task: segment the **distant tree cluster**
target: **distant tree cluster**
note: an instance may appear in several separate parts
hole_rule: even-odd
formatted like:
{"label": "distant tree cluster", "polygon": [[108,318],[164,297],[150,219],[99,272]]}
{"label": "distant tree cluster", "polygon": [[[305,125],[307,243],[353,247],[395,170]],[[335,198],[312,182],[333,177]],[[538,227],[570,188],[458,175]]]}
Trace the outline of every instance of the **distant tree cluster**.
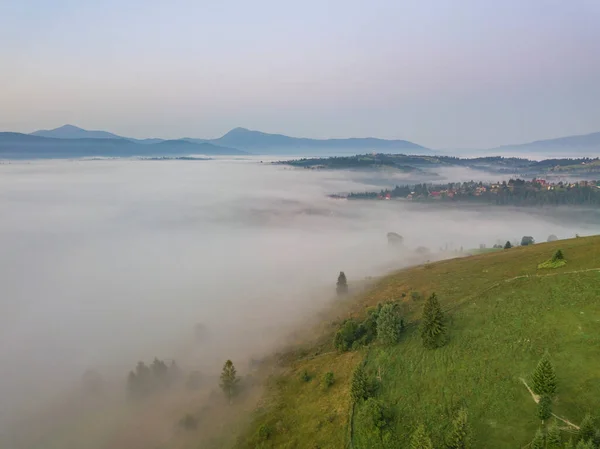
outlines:
{"label": "distant tree cluster", "polygon": [[149,366],[141,361],[137,364],[135,370],[130,371],[127,380],[127,386],[130,394],[136,397],[146,396],[151,393],[158,391],[167,387],[180,378],[182,372],[173,360],[169,366],[163,361],[155,358]]}
{"label": "distant tree cluster", "polygon": [[534,244],[535,242],[534,238],[530,236],[523,236],[521,240],[521,246],[526,246]]}
{"label": "distant tree cluster", "polygon": [[[468,414],[465,408],[459,410],[451,425],[449,432],[446,436],[446,442],[445,447],[448,449],[470,449],[473,447],[472,432],[468,419]],[[410,440],[410,449],[433,449],[434,447],[430,437],[425,427],[422,424],[417,426]]]}
{"label": "distant tree cluster", "polygon": [[404,328],[404,323],[400,315],[400,307],[398,302],[390,302],[386,303],[380,303],[375,307],[369,309],[364,320],[360,322],[354,318],[350,318],[343,321],[334,337],[334,345],[338,351],[345,351],[354,350],[361,346],[368,345],[376,339],[379,339],[383,344],[390,345],[397,343]]}

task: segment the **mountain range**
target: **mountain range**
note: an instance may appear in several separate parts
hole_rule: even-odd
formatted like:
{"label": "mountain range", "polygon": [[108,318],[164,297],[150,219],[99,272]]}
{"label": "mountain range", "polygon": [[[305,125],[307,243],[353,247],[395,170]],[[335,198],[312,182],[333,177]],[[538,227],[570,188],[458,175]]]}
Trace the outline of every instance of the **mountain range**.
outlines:
{"label": "mountain range", "polygon": [[590,133],[591,134],[569,136],[551,139],[539,140],[527,143],[519,144],[505,145],[493,149],[498,152],[505,152],[526,153],[524,152],[555,154],[563,154],[568,155],[572,153],[575,155],[586,155],[583,153],[588,153],[591,155],[600,155],[600,132]]}
{"label": "mountain range", "polygon": [[[237,155],[252,154],[275,155],[303,155],[326,156],[337,154],[351,154],[373,152],[431,155],[439,152],[405,140],[390,140],[374,138],[319,139],[299,138],[278,134],[272,134],[240,128],[233,129],[218,139],[185,138],[168,140],[156,138],[140,139],[130,138],[99,130],[87,130],[71,125],[65,125],[55,129],[36,131],[30,134],[7,132],[0,132],[0,157],[7,159],[32,158],[59,158],[95,156],[105,157],[158,156],[182,156],[194,154],[211,155]],[[600,132],[590,134],[535,141],[523,144],[508,145],[481,151],[490,154],[501,155],[513,152],[520,153],[540,153],[578,156],[584,153],[600,154]]]}

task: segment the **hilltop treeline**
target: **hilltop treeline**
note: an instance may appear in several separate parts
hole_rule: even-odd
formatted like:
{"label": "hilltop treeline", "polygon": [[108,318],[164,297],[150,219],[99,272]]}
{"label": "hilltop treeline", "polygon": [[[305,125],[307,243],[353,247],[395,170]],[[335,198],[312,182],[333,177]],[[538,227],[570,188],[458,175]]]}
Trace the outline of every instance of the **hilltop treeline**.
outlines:
{"label": "hilltop treeline", "polygon": [[558,171],[562,173],[573,172],[600,172],[600,158],[555,158],[538,161],[523,158],[495,156],[490,157],[464,158],[449,156],[437,156],[375,153],[350,156],[341,156],[325,158],[304,158],[293,160],[273,162],[276,164],[311,169],[363,169],[383,167],[393,168],[405,171],[413,171],[425,168],[444,166],[458,166],[479,169],[501,173],[513,173],[517,172],[532,174]]}
{"label": "hilltop treeline", "polygon": [[600,183],[595,181],[584,181],[577,183],[548,183],[543,180],[526,181],[521,179],[512,179],[507,182],[497,183],[468,182],[441,184],[422,184],[397,186],[393,189],[387,189],[376,192],[350,193],[346,198],[350,199],[405,199],[415,201],[466,201],[502,205],[524,206],[567,205],[600,205]]}

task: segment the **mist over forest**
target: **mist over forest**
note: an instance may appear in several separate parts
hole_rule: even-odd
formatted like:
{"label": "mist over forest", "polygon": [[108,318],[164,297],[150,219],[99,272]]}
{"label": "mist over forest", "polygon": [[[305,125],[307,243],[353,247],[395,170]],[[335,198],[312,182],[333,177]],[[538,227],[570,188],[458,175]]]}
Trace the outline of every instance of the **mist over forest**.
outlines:
{"label": "mist over forest", "polygon": [[[197,369],[217,373],[226,359],[239,360],[240,366],[275,349],[283,337],[326,305],[334,297],[336,275],[343,270],[351,283],[407,266],[416,247],[449,250],[438,257],[451,257],[453,251],[510,241],[518,242],[524,234],[543,242],[551,233],[561,238],[597,233],[600,225],[596,211],[575,215],[565,210],[498,209],[482,206],[452,207],[394,202],[346,202],[326,197],[335,192],[361,191],[415,181],[414,174],[379,175],[342,171],[314,171],[262,164],[255,158],[193,161],[88,160],[20,162],[0,165],[0,285],[0,335],[4,345],[0,346],[0,429],[7,432],[13,422],[78,387],[82,374],[91,368],[116,385],[123,384],[129,370],[140,360],[175,359],[184,370]],[[437,172],[446,181],[491,180],[484,172],[454,168]],[[404,236],[405,252],[390,250],[385,239],[389,231]],[[200,322],[207,330],[207,338],[201,342],[194,338],[194,326]]]}

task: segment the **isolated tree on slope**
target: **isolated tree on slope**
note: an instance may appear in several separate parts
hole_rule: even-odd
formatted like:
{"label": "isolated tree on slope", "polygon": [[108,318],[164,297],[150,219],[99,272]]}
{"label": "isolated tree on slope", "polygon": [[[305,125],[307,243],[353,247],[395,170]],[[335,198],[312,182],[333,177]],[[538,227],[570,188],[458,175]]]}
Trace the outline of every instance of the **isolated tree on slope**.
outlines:
{"label": "isolated tree on slope", "polygon": [[223,391],[231,404],[232,398],[236,392],[237,384],[239,380],[236,376],[236,370],[231,360],[227,360],[224,365],[222,372],[220,376],[220,386]]}
{"label": "isolated tree on slope", "polygon": [[425,302],[423,310],[421,330],[421,335],[423,342],[425,348],[434,349],[442,345],[445,332],[444,317],[435,292]]}
{"label": "isolated tree on slope", "polygon": [[469,449],[471,446],[471,431],[468,422],[468,415],[465,409],[460,409],[452,425],[452,429],[447,442],[448,449]]}
{"label": "isolated tree on slope", "polygon": [[348,288],[346,276],[344,272],[342,270],[339,275],[337,281],[336,290],[338,295],[344,295],[348,293]]}
{"label": "isolated tree on slope", "polygon": [[433,449],[433,445],[423,425],[419,425],[411,437],[410,446],[411,449]]}
{"label": "isolated tree on slope", "polygon": [[396,304],[384,304],[379,312],[377,320],[377,336],[385,345],[394,345],[399,341],[402,325],[401,319],[398,313]]}
{"label": "isolated tree on slope", "polygon": [[532,390],[537,394],[541,396],[546,396],[553,398],[556,394],[556,377],[554,369],[547,352],[546,352],[538,364],[532,376]]}
{"label": "isolated tree on slope", "polygon": [[507,241],[504,246],[504,249],[508,249],[512,248],[512,246],[510,242],[511,241]]}

